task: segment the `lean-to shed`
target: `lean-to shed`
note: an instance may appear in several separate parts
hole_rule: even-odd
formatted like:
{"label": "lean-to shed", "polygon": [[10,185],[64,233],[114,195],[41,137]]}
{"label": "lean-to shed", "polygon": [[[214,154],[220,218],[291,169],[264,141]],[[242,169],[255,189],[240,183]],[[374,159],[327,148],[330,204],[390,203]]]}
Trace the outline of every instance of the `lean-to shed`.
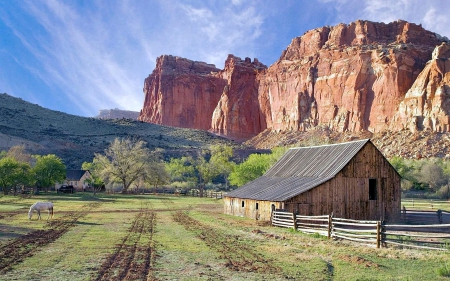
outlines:
{"label": "lean-to shed", "polygon": [[322,146],[291,148],[282,156],[280,160],[261,177],[225,195],[224,200],[224,212],[231,215],[242,216],[262,220],[270,220],[272,211],[276,209],[282,209],[302,215],[324,215],[333,213],[334,217],[362,220],[376,220],[383,219],[389,221],[396,221],[400,215],[401,203],[401,177],[382,154],[369,139]]}

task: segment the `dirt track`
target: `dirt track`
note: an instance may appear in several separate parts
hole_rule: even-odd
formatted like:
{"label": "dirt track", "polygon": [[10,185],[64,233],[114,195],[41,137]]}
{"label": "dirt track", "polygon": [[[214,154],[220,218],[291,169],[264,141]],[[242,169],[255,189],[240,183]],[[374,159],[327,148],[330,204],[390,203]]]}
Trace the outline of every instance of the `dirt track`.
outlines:
{"label": "dirt track", "polygon": [[[155,228],[156,220],[156,216],[154,212],[148,209],[142,209],[136,216],[131,226],[128,230],[127,234],[117,246],[113,254],[110,255],[102,265],[95,280],[154,280],[152,268],[155,257],[153,242],[153,235]],[[138,242],[147,237],[149,241],[144,244]]]}

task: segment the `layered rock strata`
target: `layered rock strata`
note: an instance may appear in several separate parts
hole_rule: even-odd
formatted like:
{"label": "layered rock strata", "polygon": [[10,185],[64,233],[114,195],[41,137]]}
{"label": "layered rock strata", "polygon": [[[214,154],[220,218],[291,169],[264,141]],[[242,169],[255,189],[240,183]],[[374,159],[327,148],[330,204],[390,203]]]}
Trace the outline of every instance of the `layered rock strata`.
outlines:
{"label": "layered rock strata", "polygon": [[440,132],[450,132],[450,44],[442,43],[440,46],[436,47],[432,54],[432,58],[427,64],[405,96],[401,103],[399,104],[398,109],[391,123],[391,129],[395,130],[404,129],[408,129],[414,132],[425,130]]}
{"label": "layered rock strata", "polygon": [[[357,21],[348,25],[342,24],[332,27],[322,27],[307,32],[302,36],[294,38],[277,62],[267,68],[256,60],[242,59],[229,55],[223,71],[213,66],[172,56],[163,56],[158,59],[156,68],[146,80],[144,85],[145,103],[139,118],[144,121],[167,125],[211,130],[216,133],[238,139],[247,139],[267,129],[275,131],[303,131],[320,126],[339,132],[380,131],[414,127],[417,131],[425,128],[437,131],[448,131],[448,112],[446,102],[448,72],[446,44],[440,44],[448,40],[415,24],[400,20],[388,24],[365,21]],[[441,46],[432,55],[435,46]]]}
{"label": "layered rock strata", "polygon": [[174,56],[164,55],[157,59],[156,67],[148,78],[145,79],[143,92],[144,90],[145,97],[144,104],[139,116],[139,120],[146,122],[178,127],[202,129],[207,130],[211,129],[211,116],[220,99],[221,95],[226,84],[226,81],[218,76],[219,69],[213,65],[202,62],[198,62]]}

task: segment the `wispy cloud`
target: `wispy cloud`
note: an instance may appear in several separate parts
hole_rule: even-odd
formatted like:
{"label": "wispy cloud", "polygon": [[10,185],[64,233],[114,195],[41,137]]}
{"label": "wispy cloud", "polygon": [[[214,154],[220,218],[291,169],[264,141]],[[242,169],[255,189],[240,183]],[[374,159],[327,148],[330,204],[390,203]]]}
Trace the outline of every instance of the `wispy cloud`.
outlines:
{"label": "wispy cloud", "polygon": [[450,21],[449,17],[447,16],[450,12],[450,6],[448,1],[444,0],[430,0],[426,1],[418,0],[399,0],[395,1],[375,0],[366,1],[354,0],[319,0],[322,2],[333,6],[337,10],[336,19],[341,22],[348,23],[357,19],[361,19],[388,23],[399,19],[418,24],[422,24],[425,29],[438,33],[444,36],[450,36],[450,31],[448,28]]}
{"label": "wispy cloud", "polygon": [[[124,1],[115,6],[105,1],[88,2],[86,7],[79,7],[72,2],[50,1],[20,2],[20,7],[32,21],[25,22],[22,18],[6,17],[15,35],[39,63],[32,73],[54,90],[53,95],[67,95],[73,107],[78,108],[80,114],[91,116],[97,113],[98,109],[116,107],[125,109],[138,110],[142,107],[143,96],[142,91],[143,81],[154,67],[156,56],[164,54],[172,54],[222,65],[228,53],[246,53],[253,55],[252,47],[260,35],[259,28],[263,21],[252,3],[247,4],[234,1],[235,6],[223,5],[208,6],[201,1],[187,6],[184,1],[158,2],[142,5],[133,1]],[[28,30],[40,30],[31,34],[16,25],[16,21],[22,21],[20,25],[28,25]]]}
{"label": "wispy cloud", "polygon": [[[64,1],[48,0],[44,1],[17,1],[11,4],[7,1],[0,2],[0,27],[6,25],[21,50],[0,48],[0,58],[7,58],[24,72],[14,74],[17,78],[15,84],[24,75],[33,76],[33,82],[38,81],[48,89],[44,97],[39,97],[43,93],[35,91],[35,100],[57,100],[62,110],[88,116],[96,115],[99,109],[114,108],[140,110],[144,99],[142,91],[144,79],[154,69],[157,56],[169,54],[207,62],[222,68],[228,53],[243,57],[264,57],[263,63],[269,64],[275,61],[293,37],[299,36],[308,29],[325,25],[333,25],[341,22],[348,23],[358,19],[389,22],[400,19],[422,24],[426,28],[448,37],[450,7],[445,0],[409,0],[391,1],[373,0],[369,1],[351,0],[318,0],[313,2],[287,1],[285,6],[254,0],[205,1],[201,0],[108,1],[104,0],[80,1]],[[5,76],[0,72],[1,87],[19,96],[17,85],[8,84],[10,75]],[[26,89],[32,92],[34,85],[30,84]],[[11,54],[12,60],[6,53]]]}

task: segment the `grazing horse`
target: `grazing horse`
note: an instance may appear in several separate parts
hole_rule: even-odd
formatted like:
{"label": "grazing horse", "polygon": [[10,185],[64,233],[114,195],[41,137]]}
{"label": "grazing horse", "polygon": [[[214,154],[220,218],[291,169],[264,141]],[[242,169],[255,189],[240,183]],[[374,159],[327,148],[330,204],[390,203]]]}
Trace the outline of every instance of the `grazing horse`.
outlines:
{"label": "grazing horse", "polygon": [[28,214],[29,219],[33,218],[32,217],[33,211],[37,211],[38,215],[38,219],[41,219],[41,216],[40,211],[44,211],[47,210],[48,212],[48,216],[47,221],[50,217],[50,214],[53,219],[53,203],[51,202],[36,202],[31,206],[29,211]]}

